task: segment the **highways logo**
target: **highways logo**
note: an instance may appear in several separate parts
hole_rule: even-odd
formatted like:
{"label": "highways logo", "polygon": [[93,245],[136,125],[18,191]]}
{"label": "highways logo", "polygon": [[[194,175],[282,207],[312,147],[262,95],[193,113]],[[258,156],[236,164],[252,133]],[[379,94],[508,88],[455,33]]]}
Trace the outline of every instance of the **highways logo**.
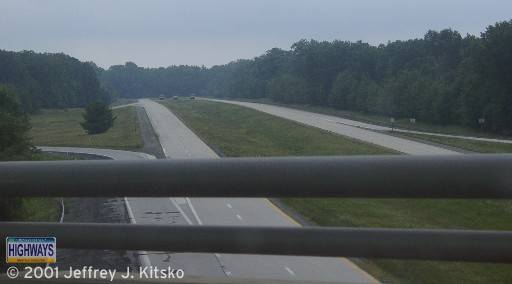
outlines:
{"label": "highways logo", "polygon": [[6,263],[56,263],[56,237],[6,237]]}

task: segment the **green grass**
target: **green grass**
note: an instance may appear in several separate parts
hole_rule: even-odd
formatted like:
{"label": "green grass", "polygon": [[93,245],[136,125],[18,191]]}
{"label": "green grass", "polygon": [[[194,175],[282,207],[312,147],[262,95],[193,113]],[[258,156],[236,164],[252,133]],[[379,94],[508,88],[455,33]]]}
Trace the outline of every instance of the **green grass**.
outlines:
{"label": "green grass", "polygon": [[[1,218],[6,218],[3,214],[7,214],[9,221],[41,222],[45,221],[50,222],[55,222],[59,220],[61,212],[60,198],[14,198],[12,199],[7,199],[7,201],[1,200],[3,202],[8,202],[0,206],[7,206],[8,210],[2,211],[6,208],[0,208],[2,216]],[[67,156],[56,153],[57,154],[44,153],[38,152],[40,153],[34,153],[31,157],[26,159],[36,161],[63,160],[69,159]],[[9,206],[13,206],[10,209]]]}
{"label": "green grass", "polygon": [[[398,128],[427,132],[467,136],[481,137],[502,139],[512,138],[512,137],[499,135],[495,133],[487,132],[472,128],[458,125],[437,125],[418,121],[414,124],[409,123],[409,118],[397,118],[395,121],[394,126]],[[360,112],[339,110],[329,107],[307,105],[287,104],[279,104],[268,99],[254,99],[250,100],[238,99],[236,100],[245,101],[258,102],[262,103],[280,105],[288,107],[313,112],[335,116],[378,125],[391,127],[389,116],[376,115]]]}
{"label": "green grass", "polygon": [[21,198],[21,203],[19,208],[13,217],[13,221],[16,220],[28,222],[55,222],[59,221],[61,210],[60,200],[55,198]]}
{"label": "green grass", "polygon": [[[392,152],[376,146],[349,139],[249,109],[231,105],[200,101],[167,101],[163,103],[174,112],[205,141],[225,154],[232,157],[249,156],[322,155],[387,154]],[[319,225],[326,226],[409,228],[439,228],[512,230],[512,201],[464,200],[414,200],[392,199],[388,200],[366,199],[316,199],[290,198],[283,201],[306,218]],[[356,263],[379,279],[393,283],[509,283],[512,278],[512,266],[504,264],[492,264],[424,261],[376,260],[356,260]]]}
{"label": "green grass", "polygon": [[421,134],[404,133],[400,133],[399,136],[408,137],[421,140],[432,142],[457,148],[473,152],[482,153],[512,153],[512,143],[502,143],[479,141],[456,138],[434,136]]}
{"label": "green grass", "polygon": [[84,147],[107,148],[133,150],[138,150],[142,148],[143,142],[140,132],[136,111],[134,107],[124,107],[126,108],[115,109],[114,113],[117,117],[112,128],[105,133],[93,135],[87,135],[79,124],[83,121],[82,114],[84,109],[52,110],[43,110],[41,114],[31,116],[31,120],[32,128],[29,133],[34,145],[47,146],[69,146]]}
{"label": "green grass", "polygon": [[136,99],[122,98],[118,98],[110,104],[112,108],[113,107],[128,104],[136,103],[138,100]]}
{"label": "green grass", "polygon": [[184,120],[187,125],[191,128],[211,146],[220,150],[227,156],[236,157],[259,156],[319,155],[328,155],[345,154],[349,155],[366,154],[390,154],[395,152],[390,150],[356,140],[335,135],[325,131],[302,125],[253,110],[241,107],[220,103],[209,102],[200,100],[194,101],[174,101],[168,100],[163,103]]}

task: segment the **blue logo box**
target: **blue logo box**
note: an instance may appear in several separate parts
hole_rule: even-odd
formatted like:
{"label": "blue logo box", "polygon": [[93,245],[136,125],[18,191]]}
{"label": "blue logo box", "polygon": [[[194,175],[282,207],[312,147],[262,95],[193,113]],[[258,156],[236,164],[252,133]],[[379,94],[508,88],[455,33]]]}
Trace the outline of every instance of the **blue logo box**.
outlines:
{"label": "blue logo box", "polygon": [[6,263],[56,263],[56,237],[6,237]]}

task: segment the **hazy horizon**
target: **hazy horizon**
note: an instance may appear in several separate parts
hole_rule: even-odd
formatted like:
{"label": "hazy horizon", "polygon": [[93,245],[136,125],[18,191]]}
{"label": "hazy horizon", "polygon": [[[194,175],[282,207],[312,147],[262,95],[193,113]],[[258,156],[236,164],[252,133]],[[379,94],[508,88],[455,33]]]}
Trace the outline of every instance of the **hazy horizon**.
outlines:
{"label": "hazy horizon", "polygon": [[293,43],[301,39],[361,41],[376,45],[390,41],[420,38],[429,30],[438,30],[449,28],[459,31],[462,35],[471,34],[478,36],[487,26],[499,21],[509,20],[512,3],[498,0],[486,1],[444,1],[414,2],[403,0],[389,0],[376,3],[369,0],[359,1],[337,1],[333,0],[315,1],[271,0],[253,1],[222,0],[214,2],[195,0],[185,2],[175,1],[159,1],[144,2],[115,0],[109,1],[76,1],[54,0],[48,1],[26,0],[0,0],[0,6],[5,13],[0,20],[0,49],[16,51],[29,50],[54,53],[62,52],[83,61],[92,61],[104,68],[130,61],[144,67],[164,67],[172,65],[192,65],[209,67],[240,59],[254,58],[275,47],[288,50]]}

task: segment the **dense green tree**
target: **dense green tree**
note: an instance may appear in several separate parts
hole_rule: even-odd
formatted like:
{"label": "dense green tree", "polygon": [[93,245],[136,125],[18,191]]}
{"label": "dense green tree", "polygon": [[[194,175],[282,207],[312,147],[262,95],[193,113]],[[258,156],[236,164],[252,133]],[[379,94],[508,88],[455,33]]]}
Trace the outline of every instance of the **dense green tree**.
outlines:
{"label": "dense green tree", "polygon": [[[104,88],[123,97],[136,97],[165,95],[187,95],[191,93],[228,98],[267,98],[284,103],[300,103],[334,107],[339,109],[408,118],[413,117],[423,122],[439,124],[455,124],[478,128],[478,118],[486,118],[485,129],[512,135],[512,21],[505,21],[488,27],[479,37],[471,35],[463,36],[455,30],[428,31],[423,38],[392,42],[375,46],[362,42],[301,40],[293,44],[290,50],[271,49],[262,55],[250,60],[239,60],[210,68],[187,66],[172,66],[165,68],[142,68],[130,62],[122,66],[113,66],[107,70],[97,69]],[[18,77],[23,78],[24,73],[16,72]],[[9,60],[4,63],[14,65]]]}
{"label": "dense green tree", "polygon": [[268,96],[274,100],[278,102],[291,103],[301,103],[303,104],[309,102],[309,92],[307,83],[303,79],[293,76],[289,74],[285,74],[281,76],[273,79],[268,83]]}
{"label": "dense green tree", "polygon": [[0,84],[4,84],[9,85],[11,89],[15,90],[19,97],[23,109],[30,112],[35,111],[41,108],[51,108],[82,107],[93,101],[98,101],[109,102],[109,96],[107,92],[101,88],[94,68],[91,64],[80,62],[79,60],[63,54],[42,54],[29,51],[17,52],[12,52],[0,50]]}
{"label": "dense green tree", "polygon": [[332,89],[329,98],[329,105],[335,108],[347,110],[348,109],[353,109],[355,105],[355,100],[357,99],[357,95],[359,87],[359,80],[356,78],[354,73],[349,71],[350,70],[346,70],[337,76],[332,86]]}
{"label": "dense green tree", "polygon": [[157,97],[161,95],[169,96],[188,96],[192,94],[205,95],[205,90],[207,83],[206,77],[207,69],[203,67],[189,66],[170,66],[166,68],[146,68],[140,67],[132,62],[128,62],[124,65],[115,65],[106,70],[98,68],[96,70],[103,88],[120,97],[130,98],[153,97]]}
{"label": "dense green tree", "polygon": [[5,160],[18,159],[31,156],[32,148],[29,138],[27,136],[27,132],[30,128],[29,122],[27,117],[21,108],[14,93],[7,87],[3,85],[0,85],[0,160]]}
{"label": "dense green tree", "polygon": [[[4,85],[0,85],[0,160],[22,160],[29,159],[32,155],[33,149],[27,136],[27,132],[30,128],[27,117],[21,108],[13,91]],[[0,196],[0,221],[10,220],[13,214],[19,207],[21,203],[21,198],[5,198]]]}
{"label": "dense green tree", "polygon": [[88,134],[97,134],[105,132],[112,127],[116,118],[111,110],[108,105],[100,102],[92,102],[86,107],[84,115],[84,122],[80,124]]}

